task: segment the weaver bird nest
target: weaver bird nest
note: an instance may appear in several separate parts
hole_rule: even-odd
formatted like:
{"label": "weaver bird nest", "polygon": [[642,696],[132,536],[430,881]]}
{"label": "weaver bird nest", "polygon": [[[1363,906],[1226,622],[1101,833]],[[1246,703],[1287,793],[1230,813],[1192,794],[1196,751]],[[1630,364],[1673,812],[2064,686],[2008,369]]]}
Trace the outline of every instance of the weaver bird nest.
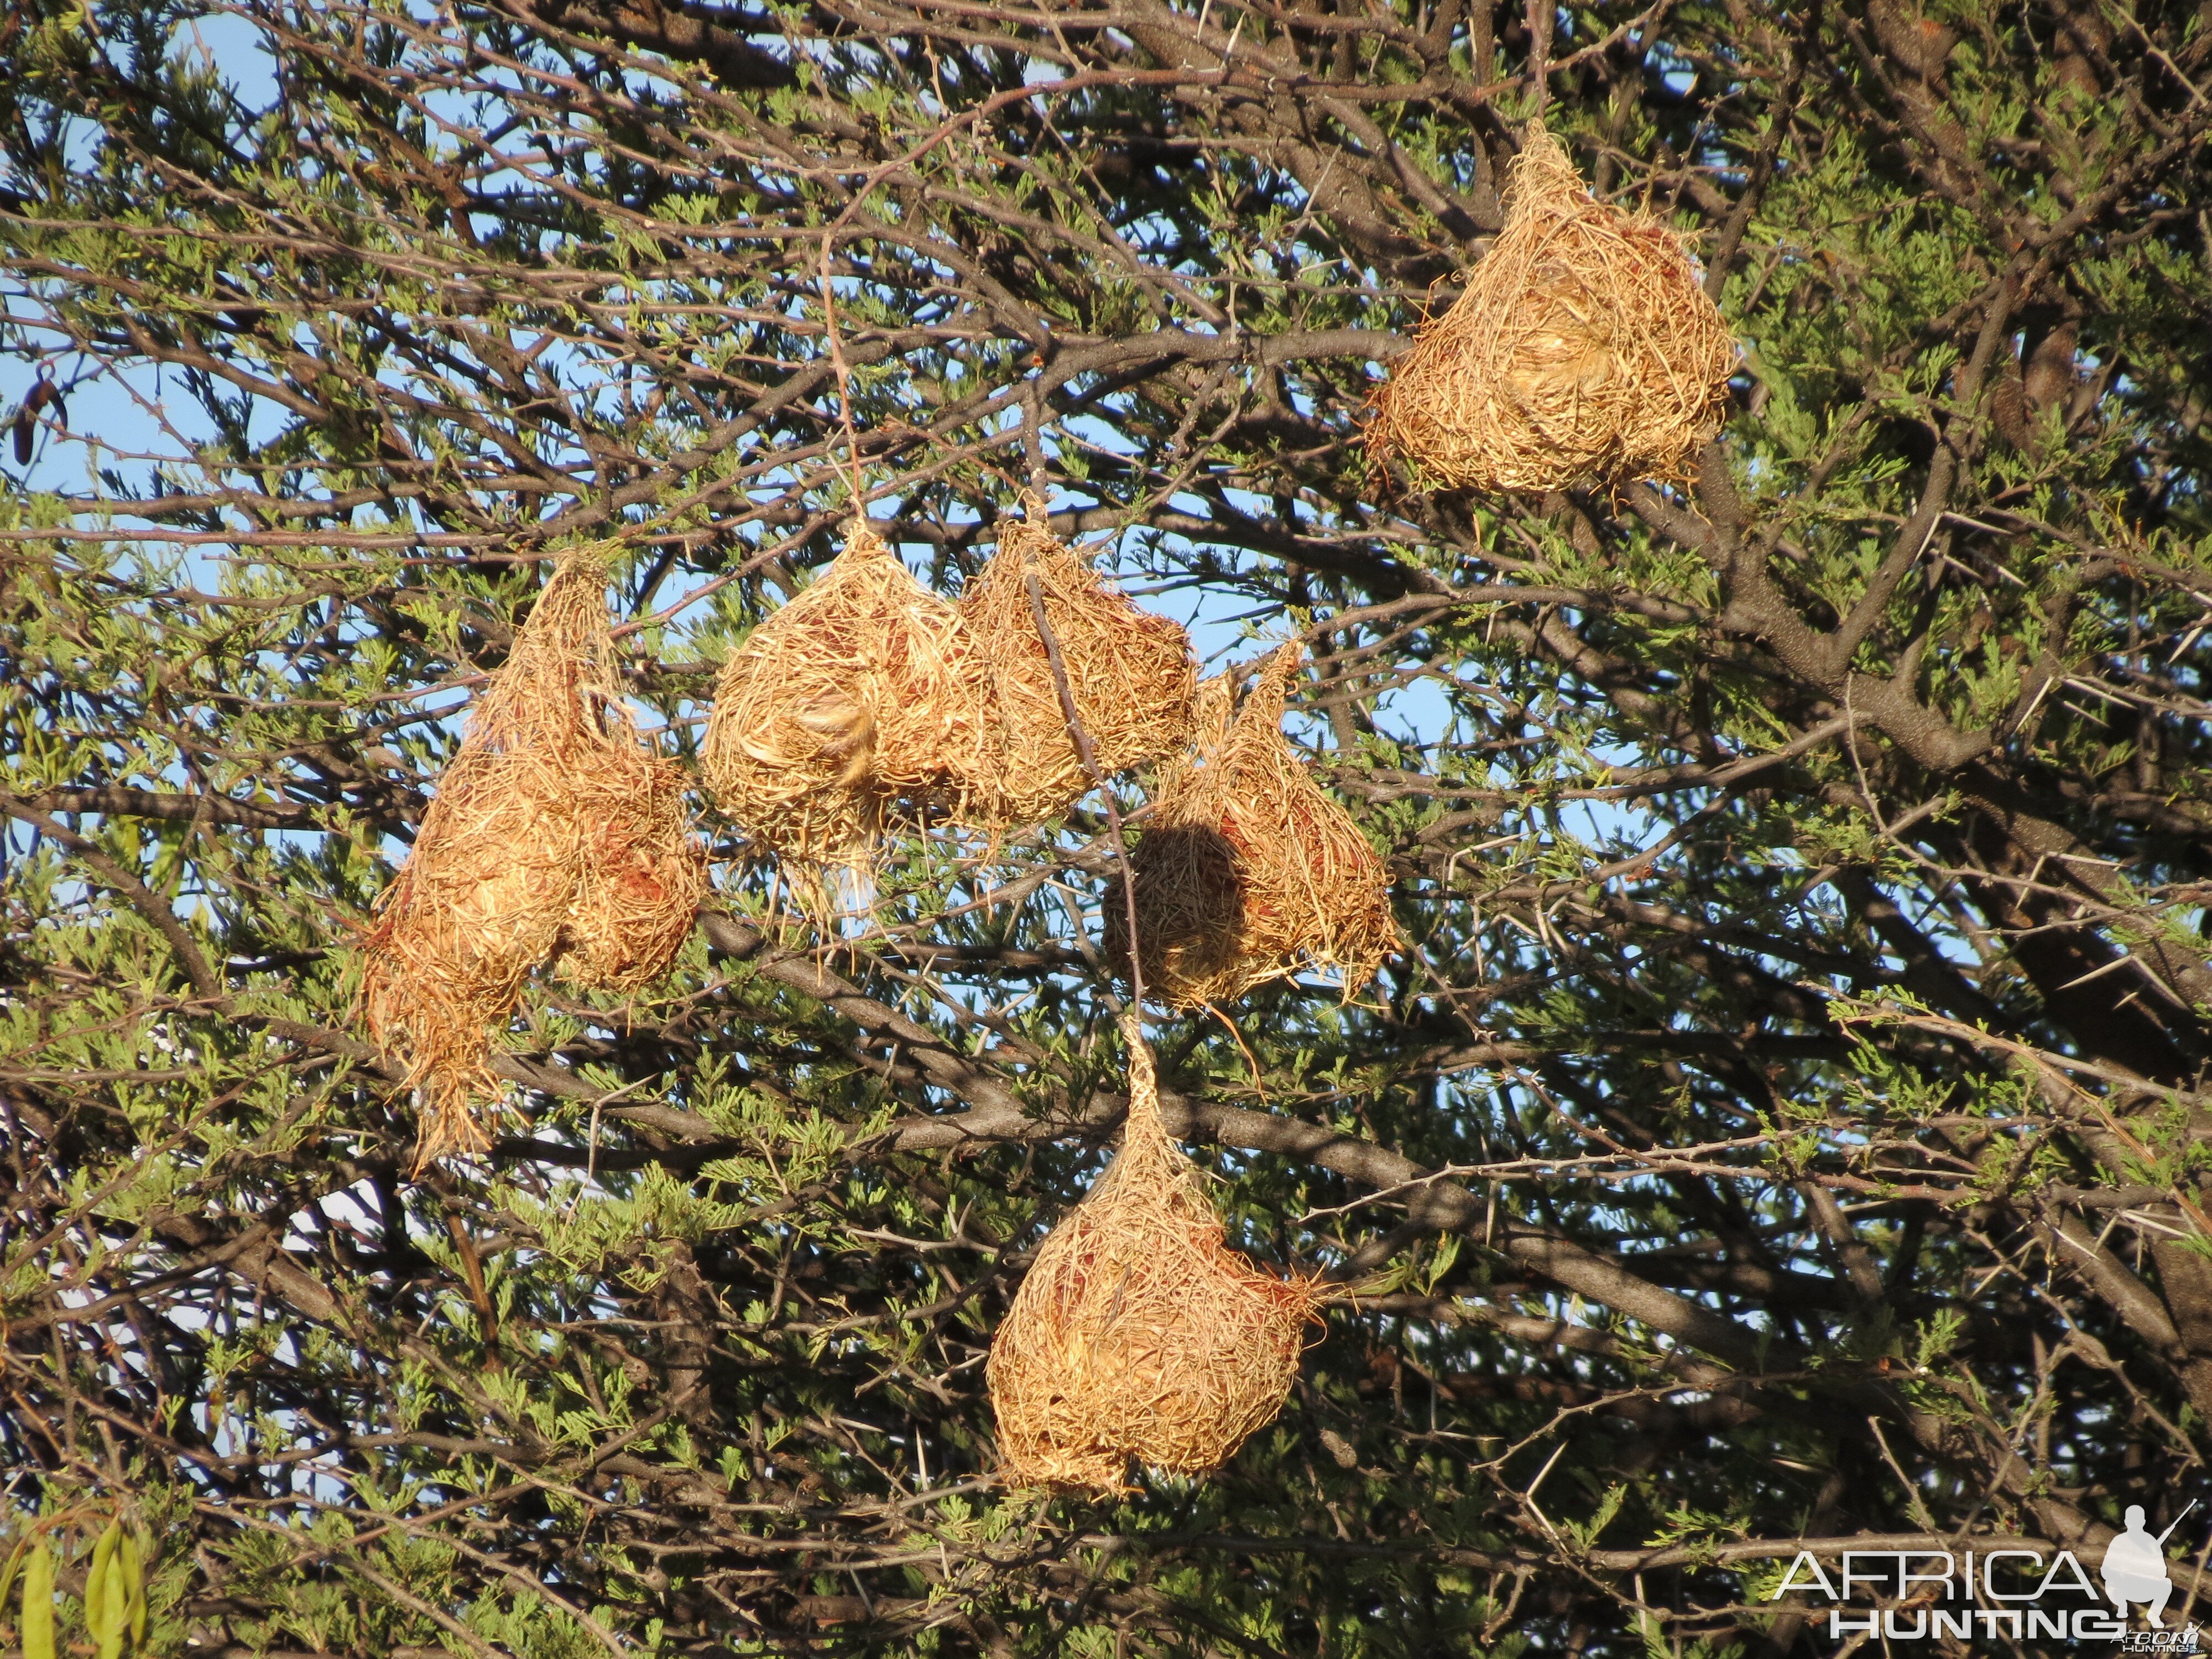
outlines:
{"label": "weaver bird nest", "polygon": [[1143,765],[1185,748],[1191,739],[1195,675],[1186,633],[1179,623],[1144,611],[1103,582],[1088,561],[1051,534],[1042,502],[1032,502],[1025,519],[1006,525],[998,549],[957,607],[988,673],[991,698],[991,787],[981,805],[994,829],[1030,824],[1059,816],[1090,789],[1091,782],[1070,735],[1048,648],[1036,624],[1029,579],[1034,575],[1076,709],[1102,776]]}
{"label": "weaver bird nest", "polygon": [[1130,1104],[1121,1150],[1080,1204],[1043,1243],[993,1341],[986,1373],[997,1419],[1003,1476],[1016,1484],[1124,1491],[1131,1459],[1167,1473],[1199,1474],[1220,1467],[1248,1437],[1275,1417],[1288,1395],[1320,1297],[1311,1280],[1285,1280],[1260,1269],[1226,1246],[1223,1226],[1194,1166],[1169,1138],[1161,1121],[1152,1061],[1132,1018],[1124,1019],[1131,1054]]}
{"label": "weaver bird nest", "polygon": [[702,749],[702,771],[720,805],[762,851],[773,854],[803,890],[831,866],[867,866],[887,829],[939,810],[963,818],[988,775],[983,668],[954,606],[921,586],[874,530],[856,519],[845,548],[823,574],[757,626],[722,668]]}
{"label": "weaver bird nest", "polygon": [[[1257,985],[1310,969],[1340,972],[1347,1000],[1369,982],[1397,947],[1385,867],[1347,812],[1321,789],[1279,730],[1289,683],[1304,655],[1295,641],[1273,654],[1232,720],[1226,682],[1201,687],[1201,740],[1195,757],[1164,775],[1141,839],[1129,859],[1134,878],[1139,965],[1147,996],[1179,1009],[1234,1000]],[[1125,907],[1117,890],[1105,903],[1109,955],[1126,960]]]}
{"label": "weaver bird nest", "polygon": [[1585,479],[1687,478],[1694,452],[1723,422],[1738,352],[1676,234],[1651,217],[1629,215],[1591,198],[1560,144],[1537,123],[1529,124],[1505,189],[1505,226],[1449,311],[1426,324],[1377,397],[1364,442],[1376,460],[1403,458],[1423,484],[1498,492],[1553,490]]}
{"label": "weaver bird nest", "polygon": [[416,1167],[447,1152],[488,1146],[475,1109],[503,1092],[491,1068],[493,1035],[511,1021],[532,969],[549,965],[583,988],[630,993],[665,972],[689,932],[707,886],[704,858],[690,834],[680,770],[642,745],[623,710],[604,589],[608,547],[596,545],[566,555],[474,709],[403,870],[381,897],[363,945],[362,1011],[372,1037],[403,1070],[422,1114]]}

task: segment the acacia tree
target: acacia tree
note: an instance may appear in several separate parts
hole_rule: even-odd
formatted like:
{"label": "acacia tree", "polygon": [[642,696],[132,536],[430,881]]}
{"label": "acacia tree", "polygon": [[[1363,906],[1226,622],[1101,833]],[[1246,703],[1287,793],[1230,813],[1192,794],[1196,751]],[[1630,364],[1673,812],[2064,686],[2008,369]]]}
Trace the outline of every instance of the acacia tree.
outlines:
{"label": "acacia tree", "polygon": [[[65,1593],[111,1515],[148,1528],[156,1653],[1433,1653],[1803,1649],[1804,1604],[1765,1598],[1796,1550],[2007,1538],[2097,1548],[2134,1502],[2161,1528],[2205,1488],[2212,1352],[2203,1072],[2212,1048],[2207,211],[2212,27],[2179,0],[1724,0],[1506,10],[1453,0],[504,0],[463,5],[20,0],[0,22],[0,236],[17,465],[0,483],[5,935],[0,935],[0,1419],[9,1526],[59,1540]],[[996,849],[935,837],[890,848],[871,908],[829,937],[789,922],[734,827],[700,804],[720,886],[677,971],[619,1005],[541,987],[502,1042],[511,1093],[490,1154],[410,1175],[416,1120],[352,1017],[353,940],[420,820],[465,707],[568,540],[617,537],[628,690],[687,756],[720,659],[833,550],[856,491],[914,567],[954,591],[1030,481],[1127,582],[1231,661],[1296,634],[1316,653],[1292,726],[1391,865],[1405,950],[1363,1000],[1304,981],[1156,1026],[1171,1125],[1209,1157],[1247,1248],[1365,1290],[1330,1313],[1285,1416],[1211,1480],[1147,1480],[1117,1504],[997,1486],[981,1358],[1029,1253],[1098,1167],[1124,1104],[1098,912],[1112,870],[1101,802]],[[1355,432],[1383,367],[1487,245],[1519,125],[1544,102],[1587,178],[1684,232],[1746,351],[1735,410],[1686,489],[1632,483],[1517,500],[1423,492],[1364,459]]]}

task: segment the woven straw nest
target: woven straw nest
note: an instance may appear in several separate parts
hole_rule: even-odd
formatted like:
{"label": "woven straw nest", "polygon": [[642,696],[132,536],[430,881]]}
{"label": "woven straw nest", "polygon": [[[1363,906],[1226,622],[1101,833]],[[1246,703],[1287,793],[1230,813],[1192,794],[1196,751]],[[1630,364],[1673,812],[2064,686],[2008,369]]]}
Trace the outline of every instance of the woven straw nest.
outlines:
{"label": "woven straw nest", "polygon": [[690,836],[679,769],[643,747],[623,712],[603,586],[610,548],[596,545],[566,555],[517,637],[509,658],[479,699],[402,872],[383,896],[363,945],[362,1011],[372,1037],[404,1071],[422,1112],[417,1167],[445,1153],[489,1146],[474,1111],[502,1092],[490,1066],[492,1035],[511,1019],[532,969],[550,964],[580,987],[629,993],[665,973],[690,929],[707,886],[704,858]]}
{"label": "woven straw nest", "polygon": [[[1233,1000],[1256,986],[1310,969],[1340,971],[1347,1000],[1368,983],[1397,947],[1386,868],[1345,810],[1322,792],[1279,730],[1289,681],[1303,659],[1303,647],[1293,641],[1270,657],[1242,708],[1231,720],[1228,683],[1210,681],[1201,690],[1201,739],[1195,757],[1163,776],[1142,839],[1132,854],[1139,965],[1147,996],[1179,1009]],[[1124,907],[1116,892],[1105,905],[1109,955],[1126,957]]]}
{"label": "woven straw nest", "polygon": [[982,668],[955,607],[921,586],[875,532],[856,519],[845,548],[823,574],[760,624],[723,666],[702,750],[702,769],[717,800],[762,851],[775,854],[803,886],[830,866],[866,866],[887,828],[941,810],[957,819],[985,787],[987,720]]}
{"label": "woven straw nest", "polygon": [[1593,200],[1562,147],[1538,123],[1530,123],[1505,190],[1506,224],[1451,309],[1425,326],[1377,397],[1364,441],[1374,459],[1402,458],[1423,484],[1498,492],[1557,489],[1584,479],[1688,478],[1693,452],[1723,423],[1739,354],[1680,239],[1662,223]]}
{"label": "woven straw nest", "polygon": [[986,1371],[997,1419],[1003,1476],[1012,1484],[1123,1491],[1131,1459],[1167,1473],[1199,1474],[1220,1467],[1249,1436],[1273,1419],[1288,1395],[1320,1297],[1312,1281],[1279,1279],[1231,1250],[1196,1170],[1161,1124],[1152,1061],[1131,1019],[1123,1022],[1131,1053],[1131,1097],[1123,1147],[1079,1206],[1046,1238],[994,1340]]}
{"label": "woven straw nest", "polygon": [[988,674],[991,696],[991,787],[977,805],[995,829],[1038,823],[1061,815],[1091,787],[1070,735],[1048,651],[1036,625],[1027,579],[1034,574],[1078,714],[1101,774],[1108,776],[1185,749],[1191,740],[1195,674],[1186,633],[1179,623],[1142,610],[1102,581],[1088,561],[1051,534],[1042,503],[1031,502],[1025,519],[1006,524],[995,554],[960,601],[959,612]]}

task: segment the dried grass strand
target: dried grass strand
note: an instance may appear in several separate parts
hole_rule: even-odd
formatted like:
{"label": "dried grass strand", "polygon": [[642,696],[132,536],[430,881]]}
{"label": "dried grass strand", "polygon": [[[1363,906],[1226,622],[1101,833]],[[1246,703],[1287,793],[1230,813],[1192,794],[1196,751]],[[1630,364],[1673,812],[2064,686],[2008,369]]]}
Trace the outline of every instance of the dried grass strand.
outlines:
{"label": "dried grass strand", "polygon": [[1123,1492],[1131,1460],[1167,1473],[1197,1474],[1215,1469],[1279,1412],[1297,1370],[1307,1326],[1321,1301],[1313,1280],[1279,1279],[1232,1250],[1196,1169],[1168,1136],[1160,1118],[1153,1062],[1131,1013],[1121,1023],[1130,1051],[1130,1105],[1121,1149],[1085,1199],[1042,1243],[994,1340],[987,1366],[1005,1479],[1012,1484]]}
{"label": "dried grass strand", "polygon": [[1425,324],[1376,399],[1364,441],[1370,458],[1406,461],[1423,485],[1498,492],[1552,490],[1586,480],[1688,479],[1695,451],[1724,421],[1739,352],[1680,239],[1662,222],[1594,200],[1559,142],[1532,121],[1507,183],[1505,226],[1450,309]]}

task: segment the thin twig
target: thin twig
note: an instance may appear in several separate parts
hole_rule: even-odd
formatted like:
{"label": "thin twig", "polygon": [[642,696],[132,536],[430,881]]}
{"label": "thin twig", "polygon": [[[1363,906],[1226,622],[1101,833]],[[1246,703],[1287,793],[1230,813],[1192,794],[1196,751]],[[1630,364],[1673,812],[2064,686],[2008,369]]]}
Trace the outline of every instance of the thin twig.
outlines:
{"label": "thin twig", "polygon": [[1033,568],[1024,576],[1034,621],[1046,650],[1066,729],[1088,778],[1103,798],[1121,878],[1133,1009],[1141,1008],[1145,993],[1139,957],[1135,878],[1118,805],[1096,760],[1091,740],[1079,716],[1057,636],[1050,624],[1037,574]]}
{"label": "thin twig", "polygon": [[1725,222],[1707,266],[1704,291],[1717,304],[1751,218],[1763,198],[1796,110],[1806,71],[1820,32],[1822,15],[1822,0],[1813,0],[1801,27],[1793,36],[1784,76],[1771,109],[1768,128],[1757,151],[1742,191]]}
{"label": "thin twig", "polygon": [[865,516],[866,500],[854,416],[851,373],[842,349],[832,279],[832,235],[826,230],[822,238],[818,278],[825,313],[825,335],[838,387],[842,428],[845,439],[855,514]]}
{"label": "thin twig", "polygon": [[1549,59],[1554,24],[1553,0],[1526,0],[1526,21],[1530,39],[1528,56],[1535,117],[1540,122],[1544,117],[1548,100]]}
{"label": "thin twig", "polygon": [[168,944],[179,966],[202,999],[223,1001],[223,987],[207,957],[171,907],[150,890],[140,878],[100,849],[96,842],[72,830],[4,787],[0,787],[0,813],[29,824],[70,851],[130,904]]}

